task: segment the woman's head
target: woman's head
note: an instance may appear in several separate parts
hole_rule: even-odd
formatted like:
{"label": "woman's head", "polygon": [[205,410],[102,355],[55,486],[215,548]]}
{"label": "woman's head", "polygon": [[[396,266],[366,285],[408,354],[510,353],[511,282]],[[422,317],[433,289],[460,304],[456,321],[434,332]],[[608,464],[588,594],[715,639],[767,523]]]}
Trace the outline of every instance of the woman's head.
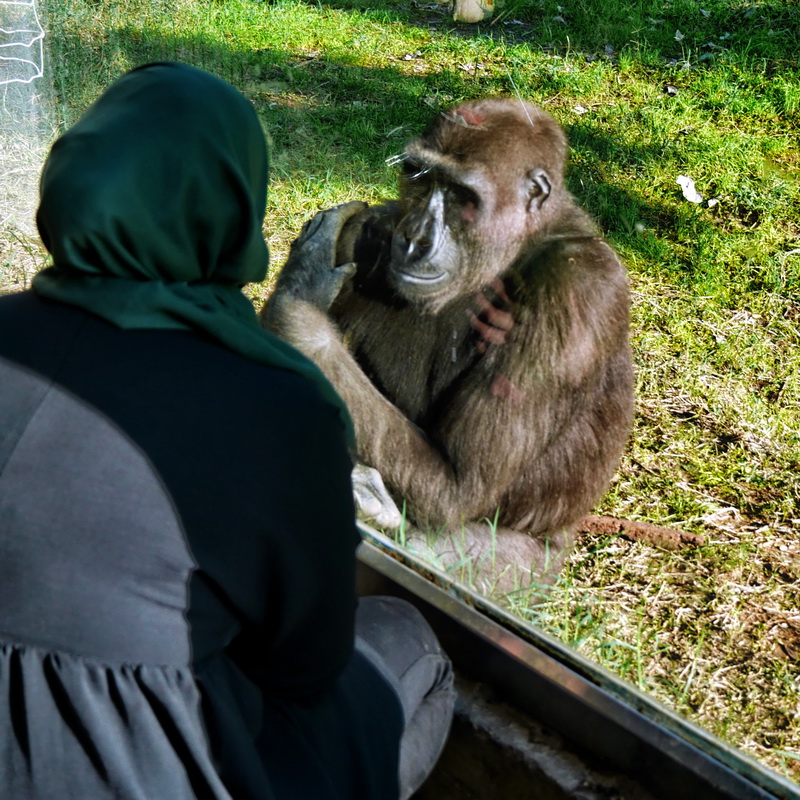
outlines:
{"label": "woman's head", "polygon": [[151,64],[130,72],[112,85],[53,147],[43,170],[37,224],[54,263],[35,277],[31,287],[43,297],[83,309],[123,329],[168,329],[194,332],[265,366],[293,371],[311,380],[339,413],[349,440],[353,439],[352,425],[344,404],[316,366],[291,347],[260,328],[253,306],[239,288],[246,283],[265,279],[269,257],[261,228],[266,198],[268,162],[264,135],[252,106],[236,89],[205,72],[180,64]]}
{"label": "woman's head", "polygon": [[240,285],[265,278],[269,257],[261,230],[267,190],[267,150],[259,121],[249,102],[235,88],[207,73],[183,64],[150,64],[130,72],[112,85],[54,145],[43,170],[37,221],[42,240],[53,256],[55,269],[67,273],[180,283],[216,283]]}

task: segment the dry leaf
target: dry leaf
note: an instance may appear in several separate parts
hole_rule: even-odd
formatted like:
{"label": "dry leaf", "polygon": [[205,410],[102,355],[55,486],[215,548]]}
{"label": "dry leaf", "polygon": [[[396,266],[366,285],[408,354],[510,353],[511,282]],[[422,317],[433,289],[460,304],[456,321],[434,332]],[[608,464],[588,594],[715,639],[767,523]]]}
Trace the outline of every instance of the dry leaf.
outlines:
{"label": "dry leaf", "polygon": [[695,203],[701,203],[703,199],[702,195],[696,190],[694,181],[689,176],[679,175],[676,180],[676,183],[681,187],[684,198],[690,202]]}

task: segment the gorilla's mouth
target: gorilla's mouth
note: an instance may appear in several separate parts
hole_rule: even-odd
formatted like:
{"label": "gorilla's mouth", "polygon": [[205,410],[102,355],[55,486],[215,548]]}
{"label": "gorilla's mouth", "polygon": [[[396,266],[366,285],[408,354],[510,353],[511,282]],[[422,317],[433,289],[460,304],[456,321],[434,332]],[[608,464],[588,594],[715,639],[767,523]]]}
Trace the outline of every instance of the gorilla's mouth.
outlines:
{"label": "gorilla's mouth", "polygon": [[399,280],[410,283],[421,285],[432,285],[446,278],[446,272],[442,272],[432,275],[396,270],[396,275]]}

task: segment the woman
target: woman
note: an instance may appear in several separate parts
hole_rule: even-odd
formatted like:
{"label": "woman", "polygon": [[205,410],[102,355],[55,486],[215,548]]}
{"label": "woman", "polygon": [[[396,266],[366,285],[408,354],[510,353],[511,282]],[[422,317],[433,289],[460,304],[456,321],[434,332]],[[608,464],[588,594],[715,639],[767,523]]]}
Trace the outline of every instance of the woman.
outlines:
{"label": "woman", "polygon": [[[34,278],[33,290],[0,299],[0,693],[8,707],[0,717],[0,794],[10,800],[241,798],[363,799],[408,796],[424,777],[442,746],[452,706],[451,674],[430,631],[411,607],[385,598],[362,602],[355,622],[354,550],[358,541],[350,490],[346,410],[314,366],[260,329],[240,286],[265,278],[268,258],[260,227],[266,200],[267,154],[258,119],[246,99],[226,83],[183,64],[153,64],[133,71],[115,83],[53,147],[43,171],[37,223],[54,264]],[[320,230],[315,252],[334,248],[335,224]]]}

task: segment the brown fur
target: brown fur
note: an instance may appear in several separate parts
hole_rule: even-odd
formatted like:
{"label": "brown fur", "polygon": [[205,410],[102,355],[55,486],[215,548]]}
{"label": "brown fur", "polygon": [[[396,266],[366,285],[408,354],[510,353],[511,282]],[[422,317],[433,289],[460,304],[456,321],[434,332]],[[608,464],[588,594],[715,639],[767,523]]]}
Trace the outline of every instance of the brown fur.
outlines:
{"label": "brown fur", "polygon": [[[423,136],[407,145],[408,165],[397,203],[369,209],[351,220],[339,242],[337,262],[355,260],[358,270],[325,314],[300,298],[282,296],[279,282],[268,325],[318,363],[350,408],[356,428],[359,459],[379,470],[392,495],[406,502],[408,514],[418,526],[463,531],[463,524],[497,517],[500,530],[490,546],[488,527],[469,525],[471,547],[510,560],[534,561],[534,574],[561,565],[575,527],[607,488],[629,431],[632,405],[632,371],[628,337],[628,288],[624,266],[564,188],[565,137],[559,126],[538,108],[515,100],[496,99],[465,105],[435,119]],[[402,260],[392,248],[391,235],[402,244],[416,241],[422,249],[435,240],[428,258]],[[447,273],[441,280],[408,282],[402,270]],[[441,212],[429,198],[443,197]],[[533,174],[544,174],[544,182],[531,180]],[[545,552],[548,539],[558,552]]]}

